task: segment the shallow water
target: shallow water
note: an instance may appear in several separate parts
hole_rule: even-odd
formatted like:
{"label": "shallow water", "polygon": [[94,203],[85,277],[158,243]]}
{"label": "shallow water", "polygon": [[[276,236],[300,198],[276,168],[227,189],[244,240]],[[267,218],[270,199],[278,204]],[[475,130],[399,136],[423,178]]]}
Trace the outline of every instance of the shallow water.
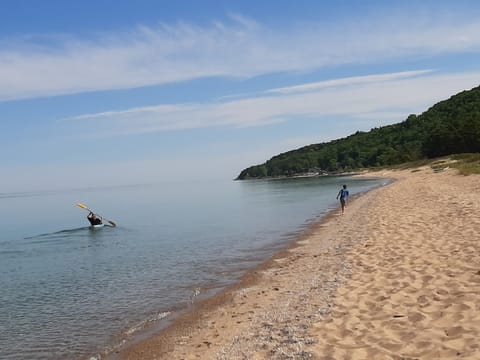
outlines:
{"label": "shallow water", "polygon": [[[268,258],[272,253],[286,246],[296,234],[338,204],[335,197],[341,185],[346,182],[352,195],[383,184],[386,180],[325,177],[282,180],[246,181],[187,182],[110,188],[12,194],[0,194],[0,290],[0,359],[82,359],[115,345],[123,335],[133,333],[148,321],[158,321],[174,311],[186,306],[207,291],[219,290],[236,280],[249,268]],[[119,225],[115,228],[89,229],[86,218],[87,212],[74,206],[80,201]]]}

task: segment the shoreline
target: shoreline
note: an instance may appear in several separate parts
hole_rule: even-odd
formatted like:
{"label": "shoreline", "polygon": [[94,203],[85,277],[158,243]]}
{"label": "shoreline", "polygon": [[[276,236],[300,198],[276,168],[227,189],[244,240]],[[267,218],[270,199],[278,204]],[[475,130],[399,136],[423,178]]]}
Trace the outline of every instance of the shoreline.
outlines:
{"label": "shoreline", "polygon": [[262,180],[260,181],[267,180],[278,180],[295,179],[300,178],[323,177],[343,177],[343,176],[347,177],[361,175],[364,171],[355,171],[353,172],[342,172],[334,173],[336,172],[328,173],[307,173],[292,175],[273,176],[257,177],[249,177],[242,179],[236,178],[232,181],[251,181]]}
{"label": "shoreline", "polygon": [[130,344],[109,359],[333,359],[395,359],[480,358],[480,316],[478,298],[480,291],[480,218],[480,180],[478,176],[461,177],[453,170],[436,173],[428,166],[415,169],[366,173],[358,176],[396,178],[395,182],[370,191],[347,204],[345,216],[337,209],[311,227],[294,243],[244,276],[238,284],[197,305],[195,309],[166,330],[134,344]]}
{"label": "shoreline", "polygon": [[[290,251],[295,251],[308,236],[332,217],[338,210],[330,210],[326,215],[303,231],[285,248],[274,253],[271,257],[250,269],[236,282],[213,295],[199,300],[187,308],[178,310],[175,315],[167,320],[167,324],[161,325],[154,329],[145,329],[133,339],[129,340],[116,351],[101,358],[107,360],[140,359],[146,359],[153,355],[155,359],[170,359],[169,354],[177,344],[178,338],[190,337],[190,333],[201,330],[200,324],[216,310],[224,305],[233,305],[236,300],[238,293],[247,288],[257,286],[262,277],[262,272],[268,271],[275,267],[277,262],[281,262],[290,255]],[[151,347],[148,343],[154,341],[155,352],[145,351],[143,347]]]}
{"label": "shoreline", "polygon": [[[306,241],[330,221],[341,215],[339,203],[335,208],[328,210],[317,220],[308,225],[305,229],[298,232],[294,237],[283,249],[276,251],[267,259],[250,269],[234,283],[212,295],[206,295],[188,307],[174,310],[172,317],[165,319],[163,324],[148,326],[135,335],[107,353],[101,353],[100,359],[111,360],[136,359],[170,359],[172,350],[178,345],[178,339],[188,337],[190,333],[200,330],[199,325],[214,312],[223,306],[235,303],[237,295],[245,289],[257,286],[263,278],[262,274],[269,271],[290,256],[292,251],[302,246],[302,241]],[[367,191],[354,194],[351,198],[350,203],[356,202],[360,198],[389,184],[393,183],[395,179],[385,178],[386,182]],[[343,176],[358,176],[366,178],[379,178],[370,174],[350,173]],[[154,346],[155,351],[145,351],[145,347],[150,348]],[[152,346],[150,342],[156,343]],[[211,344],[206,346],[210,348]]]}

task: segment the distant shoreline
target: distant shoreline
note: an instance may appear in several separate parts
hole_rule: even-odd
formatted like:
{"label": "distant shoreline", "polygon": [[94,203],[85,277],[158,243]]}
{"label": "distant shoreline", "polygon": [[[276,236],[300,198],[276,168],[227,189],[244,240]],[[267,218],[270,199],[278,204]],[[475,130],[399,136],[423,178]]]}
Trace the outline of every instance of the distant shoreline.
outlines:
{"label": "distant shoreline", "polygon": [[234,181],[240,181],[263,180],[278,180],[291,179],[302,178],[325,177],[332,177],[353,176],[360,175],[365,172],[340,172],[338,173],[322,173],[324,174],[317,173],[307,174],[309,173],[304,174],[300,174],[288,176],[280,176],[252,177],[248,177],[243,179],[235,178]]}

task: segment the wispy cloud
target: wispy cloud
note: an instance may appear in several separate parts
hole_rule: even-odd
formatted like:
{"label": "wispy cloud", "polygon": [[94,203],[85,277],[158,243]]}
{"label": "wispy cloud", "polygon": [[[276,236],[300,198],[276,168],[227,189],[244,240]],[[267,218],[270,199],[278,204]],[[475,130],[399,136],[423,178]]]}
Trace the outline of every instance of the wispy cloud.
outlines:
{"label": "wispy cloud", "polygon": [[224,22],[215,22],[208,26],[200,26],[185,23],[163,24],[156,27],[139,27],[132,32],[103,35],[88,40],[67,36],[38,41],[34,38],[20,42],[9,39],[0,39],[2,46],[0,53],[0,100],[17,99],[115,89],[123,89],[176,82],[205,77],[247,77],[276,72],[307,71],[331,65],[373,62],[410,56],[480,51],[480,24],[475,17],[464,18],[438,19],[427,21],[419,15],[382,17],[330,24],[295,25],[273,28],[237,15]]}
{"label": "wispy cloud", "polygon": [[294,121],[298,118],[310,118],[326,122],[330,116],[340,115],[360,119],[367,119],[388,122],[404,120],[408,114],[422,111],[434,103],[462,90],[478,86],[480,81],[480,72],[445,74],[438,74],[425,71],[413,71],[408,73],[415,77],[406,77],[406,73],[381,74],[364,77],[364,81],[351,81],[352,78],[332,80],[336,84],[346,84],[350,86],[320,87],[308,87],[309,84],[292,87],[304,89],[301,93],[289,91],[262,97],[256,97],[217,103],[164,105],[135,108],[124,110],[81,115],[71,119],[69,123],[81,122],[83,128],[94,124],[98,136],[110,136],[138,134],[152,132],[224,126],[236,127],[259,126],[282,121]]}
{"label": "wispy cloud", "polygon": [[285,87],[268,90],[267,93],[277,93],[284,94],[311,91],[331,87],[372,83],[376,83],[384,81],[389,81],[397,79],[412,77],[426,74],[431,72],[433,70],[419,70],[415,71],[409,71],[385,74],[377,74],[373,75],[349,77],[345,78],[324,81],[304,84],[295,86]]}

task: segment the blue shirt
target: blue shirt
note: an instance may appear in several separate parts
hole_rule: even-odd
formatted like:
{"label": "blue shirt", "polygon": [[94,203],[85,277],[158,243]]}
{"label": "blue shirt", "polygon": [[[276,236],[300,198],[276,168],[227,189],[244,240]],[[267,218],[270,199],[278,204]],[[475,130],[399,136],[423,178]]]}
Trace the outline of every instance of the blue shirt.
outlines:
{"label": "blue shirt", "polygon": [[347,199],[349,195],[349,191],[346,189],[341,189],[340,192],[341,193],[340,196],[341,199]]}

